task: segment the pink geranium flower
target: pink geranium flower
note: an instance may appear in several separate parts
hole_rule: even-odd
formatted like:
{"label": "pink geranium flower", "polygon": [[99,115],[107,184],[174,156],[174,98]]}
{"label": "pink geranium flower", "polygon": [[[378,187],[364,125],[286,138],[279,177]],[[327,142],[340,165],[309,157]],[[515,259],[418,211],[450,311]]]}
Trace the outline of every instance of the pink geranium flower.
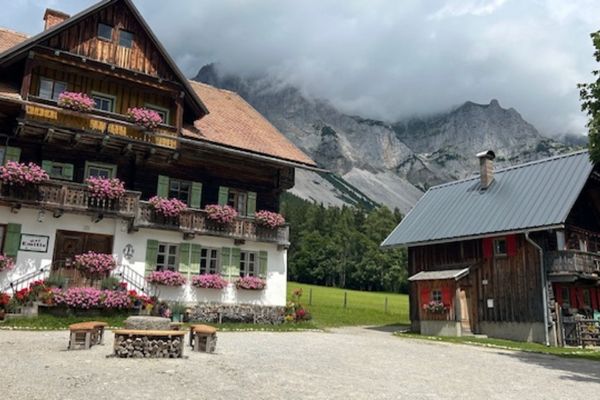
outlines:
{"label": "pink geranium flower", "polygon": [[155,129],[160,124],[163,122],[162,118],[156,111],[145,108],[132,107],[128,109],[127,114],[135,124],[142,126],[149,130]]}
{"label": "pink geranium flower", "polygon": [[239,213],[235,209],[230,206],[226,205],[218,205],[214,204],[212,205],[207,205],[205,209],[208,219],[216,222],[223,225],[232,223],[235,219]]}
{"label": "pink geranium flower", "polygon": [[86,180],[88,190],[91,196],[95,198],[104,199],[116,199],[120,198],[124,195],[125,191],[125,187],[123,182],[116,178],[109,179],[105,178],[97,177],[91,177]]}
{"label": "pink geranium flower", "polygon": [[23,186],[31,184],[38,184],[49,179],[48,173],[39,166],[33,163],[25,164],[12,161],[8,161],[5,166],[0,166],[0,180],[3,184]]}
{"label": "pink geranium flower", "polygon": [[155,211],[167,217],[176,217],[180,215],[187,208],[186,204],[178,199],[173,198],[169,199],[156,196],[149,199],[149,203],[151,204]]}
{"label": "pink geranium flower", "polygon": [[201,275],[197,275],[192,278],[192,286],[199,288],[208,289],[222,289],[228,286],[228,282],[219,275],[217,274],[203,274]]}
{"label": "pink geranium flower", "polygon": [[60,94],[58,98],[58,105],[64,108],[70,109],[76,111],[84,112],[91,111],[96,105],[95,101],[86,94],[77,92],[71,92],[65,91]]}
{"label": "pink geranium flower", "polygon": [[274,229],[284,225],[285,221],[284,217],[279,213],[263,210],[262,210],[255,213],[255,219],[257,224],[271,229]]}

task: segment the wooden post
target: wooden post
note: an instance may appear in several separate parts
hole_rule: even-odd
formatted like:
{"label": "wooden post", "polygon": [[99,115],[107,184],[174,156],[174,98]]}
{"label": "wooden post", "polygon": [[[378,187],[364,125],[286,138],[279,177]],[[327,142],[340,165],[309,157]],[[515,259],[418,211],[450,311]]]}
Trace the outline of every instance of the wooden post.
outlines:
{"label": "wooden post", "polygon": [[308,303],[311,307],[312,305],[313,290],[314,289],[310,288],[309,293],[309,301]]}
{"label": "wooden post", "polygon": [[385,298],[384,313],[386,313],[387,315],[388,311],[388,297],[386,296]]}
{"label": "wooden post", "polygon": [[183,100],[184,92],[181,92],[179,96],[176,99],[176,126],[178,134],[180,135],[183,124],[183,117],[184,109]]}
{"label": "wooden post", "polygon": [[344,303],[343,308],[346,309],[347,307],[347,291],[345,291],[344,294]]}
{"label": "wooden post", "polygon": [[34,57],[35,53],[32,51],[30,51],[27,58],[24,71],[21,88],[21,97],[23,100],[27,100],[29,93],[31,85],[32,70],[34,66]]}

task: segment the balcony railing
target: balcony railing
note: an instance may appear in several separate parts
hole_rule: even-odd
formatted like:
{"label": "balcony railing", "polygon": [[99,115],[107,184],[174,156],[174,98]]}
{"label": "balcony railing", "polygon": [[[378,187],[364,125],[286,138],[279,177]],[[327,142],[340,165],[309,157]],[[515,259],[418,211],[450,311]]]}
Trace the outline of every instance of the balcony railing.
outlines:
{"label": "balcony railing", "polygon": [[167,218],[155,212],[149,203],[141,201],[140,204],[137,217],[134,221],[134,228],[145,227],[172,230],[179,230],[185,233],[192,234],[227,237],[235,239],[277,243],[278,245],[289,246],[289,226],[286,225],[275,229],[270,229],[257,225],[254,218],[246,217],[238,217],[231,225],[225,225],[219,224],[208,219],[205,211],[197,209],[189,209],[184,212],[178,217]]}
{"label": "balcony railing", "polygon": [[140,192],[126,191],[122,199],[114,200],[99,199],[92,197],[84,184],[50,180],[40,184],[25,187],[4,185],[0,186],[0,200],[13,206],[30,205],[51,210],[84,213],[99,213],[127,218],[135,218],[140,196]]}
{"label": "balcony railing", "polygon": [[587,276],[600,275],[600,254],[571,250],[564,250],[558,251],[547,252],[545,256],[547,269],[548,273],[560,275],[580,275]]}

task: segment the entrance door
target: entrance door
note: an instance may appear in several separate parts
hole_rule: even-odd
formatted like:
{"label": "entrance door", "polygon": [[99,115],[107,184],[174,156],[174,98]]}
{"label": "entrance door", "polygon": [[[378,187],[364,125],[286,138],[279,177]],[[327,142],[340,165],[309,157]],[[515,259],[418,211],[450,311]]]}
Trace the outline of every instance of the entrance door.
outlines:
{"label": "entrance door", "polygon": [[92,283],[76,269],[74,267],[74,256],[90,251],[101,253],[112,253],[113,237],[110,235],[104,235],[81,232],[57,230],[53,257],[52,270],[53,275],[60,275],[68,279],[68,286],[88,286]]}
{"label": "entrance door", "polygon": [[470,310],[469,303],[468,288],[460,288],[459,293],[460,317],[461,328],[463,335],[468,335],[472,333],[471,329],[470,320]]}

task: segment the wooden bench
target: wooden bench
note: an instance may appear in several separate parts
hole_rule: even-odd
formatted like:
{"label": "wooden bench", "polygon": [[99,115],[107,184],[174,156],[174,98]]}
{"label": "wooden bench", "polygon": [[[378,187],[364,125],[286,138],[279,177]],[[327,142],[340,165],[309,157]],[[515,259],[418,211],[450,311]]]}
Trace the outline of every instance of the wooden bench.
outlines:
{"label": "wooden bench", "polygon": [[203,352],[212,353],[216,350],[217,334],[216,336],[217,329],[211,326],[200,324],[195,325],[190,325],[190,334],[189,343],[192,348],[196,351]]}
{"label": "wooden bench", "polygon": [[69,326],[70,334],[68,348],[68,350],[81,349],[89,349],[92,345],[97,343],[97,329],[94,323],[83,322],[79,323],[73,324]]}
{"label": "wooden bench", "polygon": [[183,352],[186,332],[173,330],[127,330],[123,329],[113,331],[115,337],[113,350],[115,356],[125,358],[179,358],[183,357]]}
{"label": "wooden bench", "polygon": [[103,345],[104,332],[106,327],[108,327],[108,323],[101,321],[89,321],[88,324],[93,324],[96,330],[96,335],[97,341],[95,344]]}

